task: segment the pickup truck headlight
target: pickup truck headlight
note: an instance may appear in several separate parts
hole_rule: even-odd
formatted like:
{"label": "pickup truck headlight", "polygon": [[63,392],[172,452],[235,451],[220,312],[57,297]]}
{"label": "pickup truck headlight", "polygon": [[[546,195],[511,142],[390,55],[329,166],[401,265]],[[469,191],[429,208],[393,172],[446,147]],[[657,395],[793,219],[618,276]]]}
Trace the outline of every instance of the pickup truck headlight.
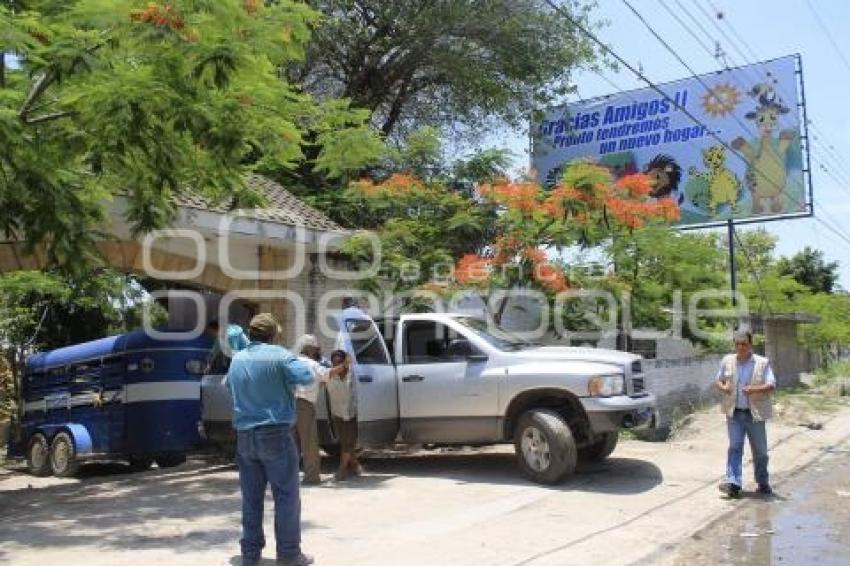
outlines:
{"label": "pickup truck headlight", "polygon": [[599,397],[604,397],[624,394],[625,383],[623,374],[610,374],[608,375],[599,375],[591,377],[588,383],[588,391],[590,396]]}

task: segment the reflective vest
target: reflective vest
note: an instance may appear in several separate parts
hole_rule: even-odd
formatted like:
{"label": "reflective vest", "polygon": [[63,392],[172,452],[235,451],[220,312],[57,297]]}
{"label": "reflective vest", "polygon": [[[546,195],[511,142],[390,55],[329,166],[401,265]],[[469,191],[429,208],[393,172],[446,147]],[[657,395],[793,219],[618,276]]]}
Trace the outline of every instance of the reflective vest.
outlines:
{"label": "reflective vest", "polygon": [[[721,376],[731,382],[731,393],[722,393],[721,410],[728,417],[732,418],[736,405],[738,375],[737,354],[731,354],[724,357],[721,363],[723,371]],[[773,414],[773,391],[763,393],[751,393],[748,397],[750,408],[754,421],[762,421],[771,418]],[[765,371],[769,364],[769,359],[753,354],[754,362],[753,374],[750,381],[750,385],[763,385],[765,381]]]}

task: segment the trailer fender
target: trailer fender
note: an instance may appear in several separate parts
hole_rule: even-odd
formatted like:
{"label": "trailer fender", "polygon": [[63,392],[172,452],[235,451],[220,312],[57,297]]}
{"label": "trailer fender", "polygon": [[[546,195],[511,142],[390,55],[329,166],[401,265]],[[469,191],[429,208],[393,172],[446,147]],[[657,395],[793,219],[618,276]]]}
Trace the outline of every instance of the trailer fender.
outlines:
{"label": "trailer fender", "polygon": [[61,430],[65,430],[70,433],[74,442],[77,457],[93,454],[93,445],[91,437],[86,427],[80,424],[74,423],[67,423],[58,428]]}

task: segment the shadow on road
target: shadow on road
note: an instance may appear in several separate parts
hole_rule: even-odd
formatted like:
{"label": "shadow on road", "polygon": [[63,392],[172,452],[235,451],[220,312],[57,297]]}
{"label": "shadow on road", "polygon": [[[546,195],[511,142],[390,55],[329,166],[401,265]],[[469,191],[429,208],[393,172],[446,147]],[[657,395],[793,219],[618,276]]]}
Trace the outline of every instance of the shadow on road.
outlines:
{"label": "shadow on road", "polygon": [[[194,463],[181,467],[131,474],[129,467],[119,464],[91,464],[82,468],[78,480],[34,489],[27,488],[1,492],[3,514],[0,518],[0,541],[18,546],[59,547],[89,544],[120,549],[182,548],[187,551],[206,550],[212,545],[233,543],[238,536],[240,502],[238,482],[232,474],[220,474],[233,466],[206,467],[202,464]],[[144,525],[147,521],[174,525],[170,528],[157,527],[157,534],[145,530]],[[203,519],[221,527],[193,528],[193,524]]]}
{"label": "shadow on road", "polygon": [[[522,475],[513,453],[437,453],[425,452],[404,456],[388,456],[372,455],[363,461],[369,474],[351,485],[359,487],[380,487],[377,478],[382,476],[431,477],[448,479],[467,484],[494,484],[528,486],[536,485]],[[539,486],[543,488],[564,491],[576,490],[625,495],[648,491],[663,481],[663,475],[660,469],[651,462],[627,458],[614,457],[600,463],[590,464],[580,463],[575,475],[562,484],[550,486]]]}
{"label": "shadow on road", "polygon": [[[26,487],[0,491],[0,541],[13,547],[65,547],[89,545],[104,548],[143,550],[162,548],[180,548],[187,552],[208,550],[214,546],[235,544],[239,534],[241,498],[234,465],[194,461],[180,467],[135,473],[123,464],[91,464],[83,467],[79,477],[33,488]],[[312,489],[367,490],[389,489],[387,482],[398,477],[448,479],[460,485],[511,485],[548,490],[593,492],[626,495],[645,492],[662,482],[662,473],[653,463],[629,458],[615,458],[593,465],[581,465],[574,476],[561,485],[539,487],[522,476],[512,453],[440,452],[426,451],[408,455],[373,455],[363,461],[367,475],[344,482],[328,481]],[[325,460],[324,471],[333,471],[334,460]],[[303,529],[322,528],[305,522]],[[0,547],[0,558],[9,551]],[[157,528],[144,528],[147,522]]]}

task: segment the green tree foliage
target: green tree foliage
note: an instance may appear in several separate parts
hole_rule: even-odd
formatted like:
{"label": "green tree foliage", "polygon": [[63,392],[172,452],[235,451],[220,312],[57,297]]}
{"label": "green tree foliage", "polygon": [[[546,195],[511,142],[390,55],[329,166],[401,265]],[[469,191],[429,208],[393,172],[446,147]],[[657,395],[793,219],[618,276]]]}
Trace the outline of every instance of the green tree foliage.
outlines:
{"label": "green tree foliage", "polygon": [[[0,276],[0,349],[7,364],[16,373],[21,368],[26,355],[35,351],[58,348],[140,328],[143,321],[145,291],[136,279],[107,269],[95,269],[78,278],[68,277],[58,272],[18,271]],[[168,315],[161,306],[153,304],[148,307],[152,324],[163,324]],[[15,384],[6,383],[3,387],[14,392]]]}
{"label": "green tree foliage", "polygon": [[780,258],[775,266],[780,275],[790,275],[796,282],[809,288],[814,293],[831,293],[839,278],[837,262],[826,262],[822,251],[806,246],[803,250],[789,258]]}
{"label": "green tree foliage", "polygon": [[[439,0],[424,2],[416,0],[312,0],[308,3],[327,17],[318,25],[303,65],[293,67],[291,74],[313,94],[350,99],[354,106],[369,110],[374,124],[386,135],[404,134],[425,125],[442,128],[448,125],[459,126],[472,136],[482,133],[481,126],[495,118],[514,125],[526,122],[533,108],[546,105],[568,93],[570,75],[576,68],[592,64],[597,56],[589,41],[542,0]],[[559,3],[575,17],[590,26],[592,3],[579,0]]]}
{"label": "green tree foliage", "polygon": [[33,246],[45,244],[51,263],[73,269],[83,265],[103,224],[107,202],[119,195],[126,197],[126,218],[136,234],[168,224],[173,215],[172,196],[189,189],[238,206],[261,204],[258,196],[244,189],[243,173],[254,168],[291,169],[303,161],[305,148],[314,147],[311,165],[330,177],[358,168],[382,155],[382,144],[365,124],[369,112],[349,109],[348,103],[329,97],[319,103],[281,75],[282,68],[302,61],[310,34],[321,16],[301,2],[244,0],[23,0],[0,5],[0,52],[15,54],[19,66],[0,69],[0,135],[5,149],[0,156],[0,230]]}
{"label": "green tree foliage", "polygon": [[[631,308],[631,328],[646,328],[662,330],[669,329],[675,316],[685,316],[694,294],[710,290],[725,291],[728,287],[725,250],[716,234],[685,233],[658,226],[652,226],[615,238],[607,247],[607,253],[616,267],[615,273],[601,280],[602,287],[612,291],[622,299],[627,293]],[[729,306],[728,300],[717,297],[708,297],[699,302],[699,309],[723,308]],[[702,343],[703,339],[697,339],[690,324],[683,324],[683,331],[686,338]],[[709,331],[713,322],[698,319],[701,331]]]}

